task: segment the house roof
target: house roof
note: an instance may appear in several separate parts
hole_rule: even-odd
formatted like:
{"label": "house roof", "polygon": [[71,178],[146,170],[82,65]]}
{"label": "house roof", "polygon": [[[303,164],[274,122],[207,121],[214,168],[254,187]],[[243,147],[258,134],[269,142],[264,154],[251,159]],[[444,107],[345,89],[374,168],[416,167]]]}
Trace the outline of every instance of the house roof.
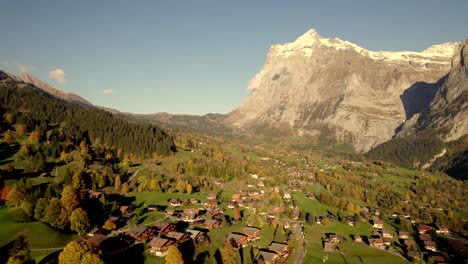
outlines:
{"label": "house roof", "polygon": [[184,233],[172,231],[170,232],[169,232],[165,235],[167,238],[171,238],[176,240],[177,241],[181,240],[186,234]]}
{"label": "house roof", "polygon": [[409,232],[405,231],[399,231],[399,236],[409,236]]}
{"label": "house roof", "polygon": [[260,258],[265,261],[268,262],[274,261],[278,256],[277,254],[272,252],[261,250],[260,249],[259,255],[260,256],[256,258]]}
{"label": "house roof", "polygon": [[205,233],[197,230],[187,229],[186,232],[189,233],[190,233],[190,238],[193,239],[194,239],[201,234],[203,234]]}
{"label": "house roof", "polygon": [[246,235],[253,235],[257,232],[262,230],[261,229],[253,227],[244,227],[242,233]]}
{"label": "house roof", "polygon": [[419,231],[428,231],[432,230],[432,227],[427,225],[419,225],[418,228]]}
{"label": "house roof", "polygon": [[129,230],[128,234],[132,235],[133,236],[138,237],[142,235],[147,229],[147,228],[142,226],[138,226],[136,227],[135,227]]}
{"label": "house roof", "polygon": [[329,252],[333,251],[333,244],[329,242],[325,242],[324,245],[324,251]]}
{"label": "house roof", "polygon": [[169,227],[173,225],[174,224],[168,223],[156,222],[154,225],[154,227],[158,228],[161,231],[163,231]]}
{"label": "house roof", "polygon": [[288,249],[288,245],[286,244],[273,242],[269,245],[268,250],[273,251],[277,253],[279,253],[283,252]]}
{"label": "house roof", "polygon": [[227,236],[226,241],[229,241],[233,240],[237,243],[239,241],[244,238],[246,238],[246,236],[242,234],[231,233]]}
{"label": "house roof", "polygon": [[164,238],[158,237],[154,237],[148,244],[148,246],[153,247],[159,248],[170,245],[174,242],[172,241]]}

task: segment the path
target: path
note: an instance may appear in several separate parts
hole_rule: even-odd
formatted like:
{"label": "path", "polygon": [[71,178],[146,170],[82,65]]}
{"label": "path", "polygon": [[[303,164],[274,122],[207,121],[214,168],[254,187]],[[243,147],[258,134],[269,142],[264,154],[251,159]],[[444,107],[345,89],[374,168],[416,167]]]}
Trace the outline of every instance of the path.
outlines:
{"label": "path", "polygon": [[65,247],[58,247],[56,248],[33,248],[29,250],[32,251],[43,251],[56,250],[60,250],[64,248]]}
{"label": "path", "polygon": [[138,170],[134,172],[134,173],[129,179],[127,182],[127,183],[131,183],[130,182],[138,173],[141,169],[138,169]]}

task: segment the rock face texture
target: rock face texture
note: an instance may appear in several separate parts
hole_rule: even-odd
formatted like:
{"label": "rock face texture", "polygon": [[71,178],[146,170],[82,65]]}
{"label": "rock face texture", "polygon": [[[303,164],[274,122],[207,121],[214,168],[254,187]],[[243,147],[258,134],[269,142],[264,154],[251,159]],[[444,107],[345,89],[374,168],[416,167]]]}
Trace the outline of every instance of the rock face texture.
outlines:
{"label": "rock face texture", "polygon": [[320,37],[315,30],[310,30],[293,42],[282,45],[272,45],[263,68],[250,82],[248,88],[252,92],[239,107],[227,115],[226,121],[229,125],[249,131],[266,131],[288,135],[329,135],[338,141],[351,142],[356,151],[366,151],[379,144],[392,138],[405,122],[427,109],[435,96],[445,98],[450,95],[441,95],[438,90],[444,81],[443,77],[450,71],[453,52],[458,43],[446,43],[433,46],[421,52],[372,52],[347,41],[336,38],[327,39]]}
{"label": "rock face texture", "polygon": [[468,133],[468,43],[467,39],[455,48],[451,64],[451,69],[449,73],[443,80],[441,87],[436,93],[434,98],[427,109],[422,113],[414,116],[403,128],[399,134],[402,135],[423,130],[429,130],[437,132],[445,141],[451,141],[456,140]]}

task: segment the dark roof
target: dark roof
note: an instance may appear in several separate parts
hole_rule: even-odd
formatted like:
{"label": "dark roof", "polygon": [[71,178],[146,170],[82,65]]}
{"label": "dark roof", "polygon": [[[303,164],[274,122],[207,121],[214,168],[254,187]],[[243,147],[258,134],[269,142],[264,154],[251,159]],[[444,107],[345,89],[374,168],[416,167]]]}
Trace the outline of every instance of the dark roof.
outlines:
{"label": "dark roof", "polygon": [[273,251],[277,253],[281,253],[288,249],[288,245],[287,244],[272,242],[268,248],[268,250]]}
{"label": "dark roof", "polygon": [[148,228],[141,226],[142,227],[138,226],[139,227],[135,227],[129,230],[128,233],[129,234],[136,237],[140,237],[147,229]]}
{"label": "dark roof", "polygon": [[159,237],[154,237],[148,244],[148,246],[153,247],[159,248],[163,247],[167,245],[171,245],[173,242],[171,240]]}
{"label": "dark roof", "polygon": [[244,227],[242,233],[246,235],[252,235],[256,232],[261,231],[261,229],[253,227]]}

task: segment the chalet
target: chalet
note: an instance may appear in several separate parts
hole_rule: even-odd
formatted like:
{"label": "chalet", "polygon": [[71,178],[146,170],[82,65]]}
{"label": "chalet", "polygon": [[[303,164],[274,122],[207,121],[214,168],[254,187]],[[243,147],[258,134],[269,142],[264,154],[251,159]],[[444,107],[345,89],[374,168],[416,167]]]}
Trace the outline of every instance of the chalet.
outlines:
{"label": "chalet", "polygon": [[390,230],[386,229],[382,229],[382,236],[385,238],[392,238],[393,236]]}
{"label": "chalet", "polygon": [[283,199],[287,200],[291,200],[291,194],[289,192],[285,192],[283,195]]}
{"label": "chalet", "polygon": [[369,213],[369,208],[367,207],[362,207],[361,210],[361,214],[364,214],[365,215]]}
{"label": "chalet", "polygon": [[324,242],[324,246],[323,244],[324,250],[326,252],[333,252],[334,250],[334,244],[329,242]]}
{"label": "chalet", "polygon": [[102,192],[97,192],[93,190],[89,189],[85,189],[80,191],[84,200],[94,199],[98,199],[101,198],[102,194]]}
{"label": "chalet", "polygon": [[444,256],[440,255],[434,255],[429,258],[432,259],[432,263],[437,264],[442,264],[449,263]]}
{"label": "chalet", "polygon": [[248,241],[255,241],[259,239],[260,239],[261,231],[261,229],[253,227],[244,227],[242,231],[242,235],[243,234],[248,237],[247,238]]}
{"label": "chalet", "polygon": [[422,224],[418,226],[418,230],[419,234],[424,234],[430,232],[432,229],[433,228],[427,225]]}
{"label": "chalet", "polygon": [[232,209],[233,208],[238,207],[238,203],[235,201],[230,201],[229,203],[228,201],[227,207]]}
{"label": "chalet", "polygon": [[290,249],[288,245],[283,243],[272,242],[269,246],[268,249],[269,251],[277,253],[280,257],[288,258],[286,257],[288,257],[290,253]]}
{"label": "chalet", "polygon": [[276,253],[264,250],[260,250],[256,258],[257,260],[261,261],[266,264],[274,264],[278,262],[279,258],[278,254]]}
{"label": "chalet", "polygon": [[355,221],[352,217],[348,217],[347,219],[346,217],[346,224],[348,224],[350,226],[355,226]]}
{"label": "chalet", "polygon": [[221,221],[216,219],[209,219],[205,221],[204,224],[205,227],[212,229],[219,227],[221,223]]}
{"label": "chalet", "polygon": [[200,209],[196,209],[193,208],[189,209],[184,209],[182,215],[182,220],[189,222],[193,222],[198,216],[200,212]]}
{"label": "chalet", "polygon": [[423,234],[419,235],[420,242],[421,241],[428,241],[432,240],[432,239],[431,235],[426,233],[427,234]]}
{"label": "chalet", "polygon": [[170,246],[174,244],[174,241],[167,239],[159,237],[155,237],[148,243],[149,251],[152,254],[156,256],[162,257],[167,255],[167,251]]}
{"label": "chalet", "polygon": [[175,207],[180,206],[182,205],[182,201],[178,199],[171,199],[170,201],[169,199],[169,203],[170,205]]}
{"label": "chalet", "polygon": [[382,238],[384,245],[391,245],[393,243],[393,239],[390,237],[384,237]]}
{"label": "chalet", "polygon": [[355,236],[354,239],[355,242],[359,243],[363,243],[363,240],[361,236]]}
{"label": "chalet", "polygon": [[196,199],[192,199],[194,198],[190,199],[190,203],[195,205],[200,203],[200,201]]}
{"label": "chalet", "polygon": [[172,240],[177,243],[180,244],[182,244],[190,239],[190,233],[184,233],[172,231],[171,231],[164,235],[165,238]]}
{"label": "chalet", "polygon": [[140,226],[142,227],[135,227],[131,229],[128,231],[128,235],[135,239],[137,241],[147,241],[153,239],[157,234],[157,233],[156,229],[149,227],[151,228],[144,227]]}
{"label": "chalet", "polygon": [[379,238],[371,238],[370,240],[369,238],[369,243],[371,247],[373,247],[383,249],[385,247],[384,244],[383,239]]}
{"label": "chalet", "polygon": [[241,194],[234,194],[233,196],[232,194],[231,201],[236,201],[241,199]]}
{"label": "chalet", "polygon": [[251,178],[256,179],[258,179],[258,175],[256,174],[251,174]]}
{"label": "chalet", "polygon": [[226,241],[226,242],[230,242],[234,248],[238,248],[236,249],[247,247],[248,243],[248,241],[247,236],[242,234],[236,233],[231,233],[227,236]]}
{"label": "chalet", "polygon": [[176,229],[176,226],[174,224],[170,223],[155,222],[154,226],[158,231],[160,235],[164,235]]}
{"label": "chalet", "polygon": [[124,214],[131,211],[129,206],[121,206],[120,205],[119,210],[121,213],[121,215],[125,215]]}
{"label": "chalet", "polygon": [[322,224],[323,220],[323,216],[317,216],[316,215],[315,220],[317,224]]}
{"label": "chalet", "polygon": [[275,219],[276,217],[276,212],[274,210],[270,210],[268,213],[268,218],[271,219]]}
{"label": "chalet", "polygon": [[408,251],[407,255],[412,259],[416,260],[420,260],[422,259],[421,254],[417,251]]}
{"label": "chalet", "polygon": [[338,235],[331,233],[332,234],[328,234],[328,240],[332,243],[336,244],[337,243],[341,243],[343,240],[344,239],[342,235]]}
{"label": "chalet", "polygon": [[405,231],[399,231],[399,238],[404,239],[408,239],[409,237],[409,232]]}
{"label": "chalet", "polygon": [[260,187],[264,187],[265,186],[263,181],[258,181],[257,186]]}
{"label": "chalet", "polygon": [[431,240],[427,241],[423,241],[424,247],[427,250],[433,251],[437,251],[437,247],[435,242]]}
{"label": "chalet", "polygon": [[450,233],[448,227],[446,225],[442,224],[436,224],[436,233],[441,234],[448,235]]}
{"label": "chalet", "polygon": [[94,229],[87,233],[87,236],[91,237],[95,235],[105,235],[109,233],[109,231],[103,228],[94,228]]}
{"label": "chalet", "polygon": [[191,238],[194,243],[201,243],[205,241],[206,240],[205,233],[201,231],[191,229],[187,229],[186,232],[187,233],[190,235],[190,240]]}
{"label": "chalet", "polygon": [[382,229],[384,224],[384,222],[377,217],[373,217],[373,227],[378,229]]}
{"label": "chalet", "polygon": [[149,205],[148,204],[147,209],[149,211],[161,211],[161,206],[157,205],[151,205],[153,204]]}

